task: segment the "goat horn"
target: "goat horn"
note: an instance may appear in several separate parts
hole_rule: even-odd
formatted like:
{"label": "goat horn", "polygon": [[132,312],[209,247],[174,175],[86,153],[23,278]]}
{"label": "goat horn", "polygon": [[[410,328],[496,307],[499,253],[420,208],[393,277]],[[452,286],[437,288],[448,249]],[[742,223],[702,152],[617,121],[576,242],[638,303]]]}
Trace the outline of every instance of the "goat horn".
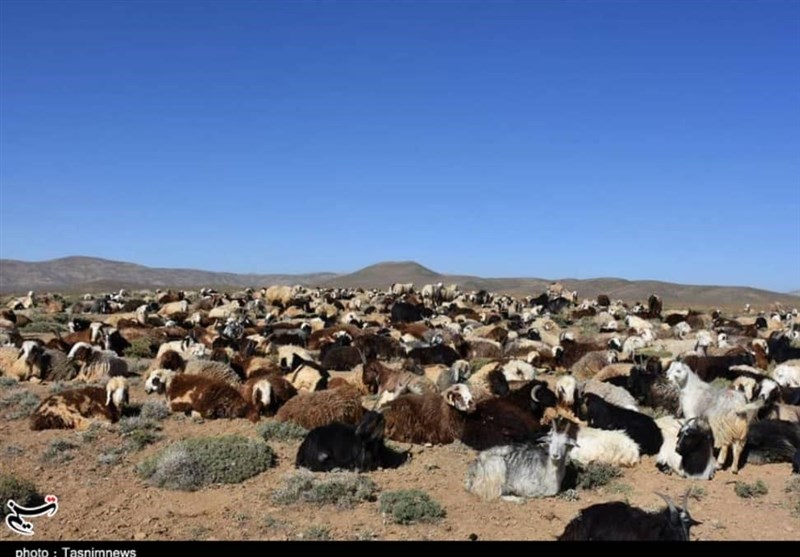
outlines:
{"label": "goat horn", "polygon": [[531,398],[534,402],[538,403],[540,402],[537,398],[536,394],[539,388],[540,390],[541,386],[542,385],[535,385],[531,391]]}
{"label": "goat horn", "polygon": [[[655,493],[655,494],[662,498],[667,504],[669,507],[670,511],[674,514],[678,513],[678,511],[675,506],[674,502],[667,496],[663,494],[656,492]],[[687,495],[688,497],[688,492]]]}

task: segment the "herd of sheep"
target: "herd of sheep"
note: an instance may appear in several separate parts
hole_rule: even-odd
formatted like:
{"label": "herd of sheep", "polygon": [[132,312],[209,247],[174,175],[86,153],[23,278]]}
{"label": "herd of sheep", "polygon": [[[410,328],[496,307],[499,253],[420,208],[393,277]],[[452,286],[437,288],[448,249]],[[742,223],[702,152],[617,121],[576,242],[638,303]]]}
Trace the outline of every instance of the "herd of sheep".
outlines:
{"label": "herd of sheep", "polygon": [[[271,419],[295,423],[309,430],[297,453],[296,466],[322,472],[339,469],[365,471],[402,466],[408,455],[389,448],[384,440],[433,446],[459,441],[477,451],[465,479],[465,489],[481,499],[547,497],[560,493],[568,464],[604,463],[626,467],[636,466],[643,455],[654,455],[660,471],[708,481],[726,465],[735,473],[746,463],[785,462],[800,473],[800,324],[796,309],[754,313],[747,306],[736,320],[719,312],[665,311],[658,295],[632,306],[603,296],[586,301],[554,282],[541,296],[518,299],[485,291],[462,292],[458,286],[393,284],[388,291],[274,286],[225,294],[207,288],[196,292],[121,292],[84,298],[66,308],[60,296],[33,294],[12,300],[0,313],[0,374],[20,381],[72,383],[73,387],[47,396],[30,417],[30,429],[85,429],[95,422],[117,422],[128,404],[129,378],[140,374],[145,393],[165,398],[171,411],[211,419]],[[585,508],[565,529],[560,539],[688,539],[693,520],[686,509],[663,495],[668,507],[654,514],[623,503],[608,503]],[[69,334],[56,332],[48,341],[21,332],[30,312],[69,313]],[[130,369],[124,356],[132,346],[147,348],[153,357],[146,371]]]}

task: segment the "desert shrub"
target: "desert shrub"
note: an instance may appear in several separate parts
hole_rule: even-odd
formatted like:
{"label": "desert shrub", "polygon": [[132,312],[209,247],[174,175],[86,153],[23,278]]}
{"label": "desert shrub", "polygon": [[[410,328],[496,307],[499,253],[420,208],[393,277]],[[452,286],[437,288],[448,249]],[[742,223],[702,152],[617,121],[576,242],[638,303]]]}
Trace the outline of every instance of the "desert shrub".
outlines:
{"label": "desert shrub", "polygon": [[757,480],[755,483],[751,484],[741,481],[736,481],[734,488],[734,490],[737,496],[743,498],[753,498],[762,496],[768,494],[768,486],[761,480]]}
{"label": "desert shrub", "polygon": [[380,507],[381,513],[395,523],[400,524],[411,524],[419,522],[434,522],[440,520],[446,513],[442,507],[426,493],[415,489],[410,490],[402,490],[383,493],[380,498]]}
{"label": "desert shrub", "polygon": [[349,508],[362,501],[373,501],[378,488],[369,477],[350,472],[333,473],[317,476],[306,470],[301,470],[285,477],[282,486],[275,490],[272,495],[273,500],[279,504],[312,503],[319,505],[335,505],[341,508]]}
{"label": "desert shrub", "polygon": [[10,420],[22,419],[30,416],[40,403],[40,398],[33,393],[23,388],[13,390],[0,400],[0,410],[3,410],[3,416]]}
{"label": "desert shrub", "polygon": [[47,448],[42,455],[42,460],[46,462],[66,462],[71,460],[75,457],[71,452],[79,446],[70,441],[63,439],[57,439],[50,442]]}
{"label": "desert shrub", "polygon": [[322,526],[316,526],[316,525],[308,528],[301,534],[300,538],[304,540],[315,541],[326,541],[331,539],[330,532],[329,528]]}
{"label": "desert shrub", "polygon": [[0,388],[6,388],[13,387],[18,385],[18,381],[12,377],[4,376],[0,376]]}
{"label": "desert shrub", "polygon": [[140,408],[139,417],[146,420],[155,420],[160,421],[166,419],[171,415],[171,411],[164,401],[152,401],[150,400],[143,403]]}
{"label": "desert shrub", "polygon": [[616,479],[622,477],[622,471],[618,468],[612,465],[604,463],[590,463],[584,466],[576,463],[571,463],[574,467],[575,481],[575,486],[581,489],[590,490],[607,485]]}
{"label": "desert shrub", "polygon": [[216,483],[239,483],[266,470],[273,465],[275,457],[271,448],[262,441],[235,435],[229,435],[218,437],[199,437],[187,439],[172,444],[143,461],[137,468],[138,474],[153,485],[169,489],[191,491]]}
{"label": "desert shrub", "polygon": [[10,512],[7,501],[12,500],[16,503],[23,506],[35,506],[43,503],[44,499],[33,482],[29,480],[19,477],[13,474],[0,474],[0,516],[4,516]]}
{"label": "desert shrub", "polygon": [[150,358],[154,357],[156,352],[153,349],[153,345],[150,339],[144,338],[137,338],[130,342],[130,345],[123,352],[123,356],[130,358]]}
{"label": "desert shrub", "polygon": [[286,422],[270,421],[259,425],[257,429],[258,434],[266,441],[274,440],[279,441],[283,441],[304,439],[308,433],[308,430],[292,422]]}

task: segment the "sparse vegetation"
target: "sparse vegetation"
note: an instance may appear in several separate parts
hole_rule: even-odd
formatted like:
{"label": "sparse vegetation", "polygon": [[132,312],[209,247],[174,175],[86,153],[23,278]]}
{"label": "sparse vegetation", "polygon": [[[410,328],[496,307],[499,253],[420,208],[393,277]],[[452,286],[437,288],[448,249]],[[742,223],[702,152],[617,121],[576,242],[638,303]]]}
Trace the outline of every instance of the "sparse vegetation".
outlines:
{"label": "sparse vegetation", "polygon": [[378,488],[369,477],[349,472],[327,474],[323,476],[317,476],[306,470],[301,470],[285,477],[282,486],[275,490],[272,495],[273,500],[280,504],[291,504],[303,502],[321,505],[334,505],[341,508],[349,508],[362,501],[374,501]]}
{"label": "sparse vegetation", "polygon": [[56,394],[65,390],[68,388],[68,385],[61,381],[56,381],[50,385],[49,392],[51,394]]}
{"label": "sparse vegetation", "polygon": [[621,470],[615,466],[603,463],[591,463],[586,466],[581,466],[574,463],[576,478],[575,483],[576,487],[581,489],[590,490],[605,486],[623,475]]}
{"label": "sparse vegetation", "polygon": [[108,466],[113,466],[121,462],[122,458],[125,453],[124,449],[119,447],[115,447],[107,450],[99,454],[96,460],[101,464]]}
{"label": "sparse vegetation", "polygon": [[578,492],[576,489],[566,489],[558,494],[557,497],[564,500],[571,502],[575,502],[581,499]]}
{"label": "sparse vegetation", "polygon": [[266,470],[273,465],[275,457],[271,448],[262,441],[235,435],[217,437],[200,437],[187,439],[174,443],[142,462],[137,468],[139,475],[153,485],[169,489],[191,491],[216,483],[239,483]]}
{"label": "sparse vegetation", "polygon": [[705,489],[701,486],[692,486],[689,491],[689,497],[697,501],[700,501],[706,497],[707,493]]}
{"label": "sparse vegetation", "polygon": [[171,412],[166,403],[162,401],[146,401],[141,406],[139,414],[139,418],[146,420],[155,420],[160,421],[170,417]]}
{"label": "sparse vegetation", "polygon": [[269,421],[258,426],[257,433],[266,441],[274,440],[277,441],[284,441],[304,439],[308,432],[306,429],[292,422],[287,422]]}
{"label": "sparse vegetation", "polygon": [[42,455],[42,460],[48,462],[66,462],[71,460],[75,457],[71,452],[79,446],[65,439],[52,440]]}
{"label": "sparse vegetation", "polygon": [[17,380],[11,377],[4,376],[0,376],[0,388],[7,388],[17,386],[18,384]]}
{"label": "sparse vegetation", "polygon": [[159,433],[161,429],[161,425],[153,420],[136,416],[134,417],[125,417],[120,420],[119,425],[120,431],[123,437],[126,441],[127,448],[134,451],[138,451],[149,445],[161,440],[164,436]]}
{"label": "sparse vegetation", "polygon": [[22,447],[15,445],[9,445],[5,447],[5,455],[10,457],[14,457],[22,455],[26,451]]}
{"label": "sparse vegetation", "polygon": [[762,496],[768,494],[768,487],[763,481],[759,479],[755,483],[751,484],[742,481],[738,481],[735,483],[734,490],[737,496],[743,498],[753,498]]}
{"label": "sparse vegetation", "polygon": [[330,532],[329,528],[323,526],[319,526],[315,525],[310,527],[303,532],[299,537],[304,540],[313,541],[326,541],[331,539]]}
{"label": "sparse vegetation", "polygon": [[634,490],[632,486],[628,484],[619,482],[613,482],[608,485],[607,490],[611,493],[625,495],[626,499],[632,494]]}
{"label": "sparse vegetation", "polygon": [[129,346],[124,350],[123,355],[129,358],[150,358],[154,357],[156,352],[153,348],[153,344],[151,340],[147,338],[137,338],[132,341]]}
{"label": "sparse vegetation", "polygon": [[4,398],[0,399],[0,410],[4,410],[3,417],[10,420],[21,419],[30,416],[40,403],[39,396],[23,388],[10,391]]}
{"label": "sparse vegetation", "polygon": [[6,504],[8,500],[13,500],[18,504],[24,506],[30,506],[42,504],[44,500],[42,496],[33,482],[24,478],[21,478],[13,474],[0,474],[0,516],[4,516],[11,511]]}
{"label": "sparse vegetation", "polygon": [[435,522],[444,517],[446,513],[442,507],[426,493],[419,490],[414,489],[410,490],[402,490],[383,493],[380,498],[380,509],[382,514],[394,523],[401,524],[411,524],[421,522]]}
{"label": "sparse vegetation", "polygon": [[795,475],[786,483],[785,492],[789,494],[790,506],[793,516],[800,517],[800,476]]}
{"label": "sparse vegetation", "polygon": [[101,425],[97,422],[93,422],[89,428],[77,434],[78,438],[85,444],[90,444],[97,440]]}

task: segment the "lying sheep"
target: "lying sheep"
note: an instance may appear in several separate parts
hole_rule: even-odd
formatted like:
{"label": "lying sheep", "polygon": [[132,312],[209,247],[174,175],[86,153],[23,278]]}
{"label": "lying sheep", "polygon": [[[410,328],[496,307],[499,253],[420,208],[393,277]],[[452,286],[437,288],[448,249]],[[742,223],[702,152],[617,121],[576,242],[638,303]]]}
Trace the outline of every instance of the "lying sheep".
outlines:
{"label": "lying sheep", "polygon": [[309,430],[336,422],[353,425],[358,424],[363,417],[365,411],[361,403],[362,392],[357,386],[345,384],[340,387],[313,392],[301,392],[296,396],[287,401],[277,412],[275,416],[278,421],[287,421],[295,423]]}
{"label": "lying sheep", "polygon": [[81,342],[74,344],[67,356],[68,360],[78,362],[79,370],[75,379],[89,383],[94,382],[101,382],[111,377],[124,376],[128,374],[127,362],[112,352],[98,349],[85,342]]}
{"label": "lying sheep", "polygon": [[460,384],[451,387],[439,395],[430,394],[422,395],[404,395],[388,403],[384,411],[386,422],[386,437],[396,441],[424,444],[449,444],[462,437],[466,414],[473,412],[476,407],[474,399],[466,385]]}
{"label": "lying sheep", "polygon": [[254,422],[259,420],[259,410],[243,398],[239,391],[228,383],[212,378],[199,375],[191,375],[170,370],[159,369],[150,371],[145,382],[145,392],[150,393],[158,392],[165,395],[173,412],[191,413],[207,419],[232,418],[246,418]]}
{"label": "lying sheep", "polygon": [[60,429],[70,429],[85,430],[96,422],[114,423],[119,420],[123,408],[128,402],[128,386],[125,377],[113,377],[108,382],[105,388],[95,387],[88,387],[64,391],[48,396],[34,411],[29,420],[31,430]]}

